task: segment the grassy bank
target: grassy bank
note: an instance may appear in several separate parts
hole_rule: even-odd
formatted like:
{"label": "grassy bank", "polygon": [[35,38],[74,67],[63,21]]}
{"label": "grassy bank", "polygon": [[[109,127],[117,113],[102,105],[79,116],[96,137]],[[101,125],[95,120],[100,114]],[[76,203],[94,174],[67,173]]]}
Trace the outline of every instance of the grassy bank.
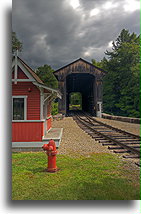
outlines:
{"label": "grassy bank", "polygon": [[72,158],[68,156],[62,155],[57,155],[57,166],[61,169],[57,173],[53,174],[48,173],[44,171],[47,165],[47,156],[42,152],[37,153],[13,153],[12,162],[12,199],[15,200],[132,200],[136,200],[140,198],[139,193],[139,182],[134,176],[130,176],[130,170],[124,168],[125,163],[121,161],[111,154],[94,154],[87,158],[86,157]]}

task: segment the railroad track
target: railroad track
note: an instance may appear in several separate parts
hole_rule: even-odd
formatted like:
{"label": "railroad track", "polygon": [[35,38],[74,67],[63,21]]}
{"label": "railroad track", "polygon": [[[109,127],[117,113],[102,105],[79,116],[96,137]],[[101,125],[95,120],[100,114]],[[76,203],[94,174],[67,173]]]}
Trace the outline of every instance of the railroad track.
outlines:
{"label": "railroad track", "polygon": [[123,154],[123,157],[126,158],[132,158],[136,159],[135,164],[139,166],[141,166],[140,162],[141,152],[140,154],[140,149],[141,143],[140,145],[141,139],[141,137],[137,135],[124,131],[120,129],[116,128],[97,120],[91,116],[87,114],[82,112],[78,114],[78,113],[74,112],[76,113],[72,115],[74,120],[75,120],[82,129],[92,137],[104,146],[108,146],[108,149],[113,150],[113,152]]}

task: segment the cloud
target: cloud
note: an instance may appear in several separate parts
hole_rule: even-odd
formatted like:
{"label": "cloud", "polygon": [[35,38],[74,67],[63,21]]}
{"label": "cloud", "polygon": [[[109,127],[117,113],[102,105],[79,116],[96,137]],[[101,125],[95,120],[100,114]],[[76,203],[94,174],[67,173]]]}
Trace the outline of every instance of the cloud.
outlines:
{"label": "cloud", "polygon": [[118,4],[116,0],[107,1],[103,0],[76,0],[78,1],[70,0],[39,0],[41,1],[33,0],[13,0],[12,25],[13,30],[17,33],[18,38],[23,42],[23,51],[20,56],[30,65],[34,68],[45,64],[49,64],[55,69],[76,59],[82,57],[89,61],[93,58],[100,61],[104,56],[105,50],[109,48],[110,42],[116,39],[122,29],[124,28],[128,29],[132,32],[139,34],[139,11],[137,7],[135,10],[130,11],[125,10],[129,5],[127,0],[118,0]]}
{"label": "cloud", "polygon": [[125,11],[128,12],[133,12],[137,10],[140,10],[140,2],[136,0],[129,0],[131,1],[126,0],[124,6],[123,6]]}

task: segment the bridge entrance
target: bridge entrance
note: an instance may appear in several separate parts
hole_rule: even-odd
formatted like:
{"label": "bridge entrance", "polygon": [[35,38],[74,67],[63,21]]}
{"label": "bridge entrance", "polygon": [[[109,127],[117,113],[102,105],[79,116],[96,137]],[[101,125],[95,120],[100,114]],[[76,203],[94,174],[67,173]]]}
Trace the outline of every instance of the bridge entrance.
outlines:
{"label": "bridge entrance", "polygon": [[82,94],[79,92],[71,92],[73,93],[69,93],[69,95],[67,96],[69,96],[68,111],[79,110],[79,111],[82,110]]}
{"label": "bridge entrance", "polygon": [[58,80],[59,86],[59,90],[60,90],[62,94],[62,98],[59,102],[59,112],[64,114],[67,115],[71,109],[72,108],[71,103],[71,98],[73,93],[79,93],[80,96],[81,94],[81,109],[84,111],[96,116],[101,117],[102,107],[102,80],[105,73],[106,72],[81,58],[61,68],[54,72],[54,74]]}
{"label": "bridge entrance", "polygon": [[[66,113],[69,113],[70,107],[69,109],[70,94],[76,92],[80,94],[81,94],[81,110],[88,112],[92,114],[95,114],[94,108],[95,106],[95,98],[94,93],[95,79],[93,75],[86,73],[87,74],[79,73],[73,73],[75,74],[71,74],[66,77]],[[76,109],[77,111],[77,107],[76,105]],[[77,100],[76,101],[77,103]]]}

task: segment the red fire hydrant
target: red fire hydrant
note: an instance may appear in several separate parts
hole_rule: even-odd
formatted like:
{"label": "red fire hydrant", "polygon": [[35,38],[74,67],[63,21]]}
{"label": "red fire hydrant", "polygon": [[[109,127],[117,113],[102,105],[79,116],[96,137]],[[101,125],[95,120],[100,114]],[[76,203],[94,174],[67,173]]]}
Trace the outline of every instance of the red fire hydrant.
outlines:
{"label": "red fire hydrant", "polygon": [[44,144],[42,147],[43,149],[46,153],[48,157],[48,163],[47,172],[54,172],[58,171],[58,169],[56,165],[56,156],[57,152],[56,147],[54,140],[50,140],[48,144]]}

